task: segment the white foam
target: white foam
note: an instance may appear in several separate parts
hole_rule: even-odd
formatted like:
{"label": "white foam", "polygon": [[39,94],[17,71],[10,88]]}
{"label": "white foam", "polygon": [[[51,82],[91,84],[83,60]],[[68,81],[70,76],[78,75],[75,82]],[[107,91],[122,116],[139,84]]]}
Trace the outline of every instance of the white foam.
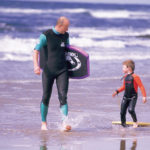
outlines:
{"label": "white foam", "polygon": [[131,46],[137,46],[150,47],[150,43],[149,39],[145,40],[130,40],[127,44]]}
{"label": "white foam", "polygon": [[0,41],[0,52],[3,52],[3,56],[4,55],[0,60],[8,60],[25,61],[32,60],[32,55],[34,47],[36,43],[37,39],[25,39],[17,38],[13,38],[9,36],[6,36],[2,38],[1,36]]}
{"label": "white foam", "polygon": [[113,19],[113,18],[116,19],[120,18],[127,19],[127,18],[130,19],[150,19],[150,15],[149,12],[137,11],[120,10],[106,10],[102,9],[96,10],[84,8],[74,8],[68,9],[70,8],[60,9],[33,9],[29,8],[25,9],[17,8],[8,8],[0,7],[0,13],[9,13],[26,14],[40,14],[59,13],[88,13],[92,16],[96,18]]}
{"label": "white foam", "polygon": [[92,11],[90,12],[93,17],[100,18],[129,18],[130,14],[128,11],[105,11],[101,10],[99,11]]}
{"label": "white foam", "polygon": [[[80,37],[96,38],[100,38],[113,37],[121,37],[121,36],[125,37],[132,36],[130,37],[145,35],[150,35],[150,30],[148,29],[140,31],[141,30],[137,31],[133,30],[129,28],[125,29],[121,28],[114,28],[106,29],[90,28],[84,27],[86,28],[81,28],[75,27],[77,28],[71,28],[70,26],[69,32],[72,34],[76,34]],[[44,30],[45,29],[49,27],[43,27]],[[42,28],[42,27],[40,28],[41,30]]]}
{"label": "white foam", "polygon": [[90,54],[90,60],[97,60],[95,61],[100,60],[121,60],[130,59],[139,60],[143,60],[150,59],[150,54],[146,53],[148,54],[139,54],[133,53],[124,55],[120,53],[121,54],[116,55],[110,54],[112,55],[108,54],[99,54],[95,53],[97,54]]}
{"label": "white foam", "polygon": [[48,13],[46,14],[51,13],[83,13],[87,11],[87,10],[82,8],[72,9],[28,9],[30,8],[26,9],[14,8],[6,8],[0,7],[0,13],[12,13],[27,14],[41,14],[45,13],[43,14]]}
{"label": "white foam", "polygon": [[97,10],[95,11],[90,11],[90,13],[93,17],[98,18],[102,18],[106,19],[106,18],[110,19],[114,19],[112,18],[116,19],[120,18],[125,19],[149,19],[150,17],[150,16],[149,12],[132,11],[122,10],[118,11],[114,10],[106,10],[108,11],[102,10]]}
{"label": "white foam", "polygon": [[124,42],[117,40],[109,40],[97,41],[87,38],[74,38],[70,39],[70,40],[73,45],[78,45],[80,47],[86,47],[91,48],[89,47],[93,48],[91,47],[96,47],[111,48],[124,48],[125,46],[125,42]]}
{"label": "white foam", "polygon": [[[130,38],[126,37],[125,36],[126,40],[121,40],[123,39],[119,38],[125,35],[132,35],[137,36],[141,34],[149,34],[150,30],[147,30],[139,32],[134,31],[127,29],[128,30],[114,29],[104,30],[100,30],[93,28],[71,28],[70,35],[71,35],[70,40],[71,45],[75,45],[79,47],[88,49],[88,53],[90,54],[90,59],[95,60],[110,60],[125,59],[129,58],[136,59],[148,59],[150,58],[150,54],[147,49],[144,53],[138,52],[135,53],[137,54],[131,53],[127,55],[123,55],[124,51],[120,51],[120,49],[124,49],[128,46],[141,46],[146,48],[150,48],[150,44],[149,39],[142,39],[134,38],[134,40],[130,40]],[[10,36],[3,36],[5,37],[0,37],[0,52],[3,54],[0,56],[0,60],[10,60],[23,61],[27,61],[32,60],[32,56],[34,47],[35,47],[37,39],[29,38],[30,39],[20,38],[14,38]],[[92,52],[94,47],[95,50],[94,55]],[[90,31],[92,31],[91,33],[90,35]],[[105,38],[103,37],[106,36]]]}
{"label": "white foam", "polygon": [[74,116],[74,112],[70,112],[70,116],[68,120],[68,123],[73,127],[71,128],[76,128],[80,126],[80,123],[81,125],[88,116],[89,118],[89,114],[87,113],[82,112],[82,114],[80,113],[79,112],[77,116],[77,111],[76,114],[75,112],[76,116]]}
{"label": "white foam", "polygon": [[31,39],[33,38],[29,39],[31,38],[27,39],[19,38],[14,38],[10,36],[5,36],[3,37],[4,38],[0,37],[0,52],[9,52],[19,54],[30,54],[34,48],[34,47],[36,43],[37,39]]}
{"label": "white foam", "polygon": [[42,10],[38,9],[26,9],[12,8],[2,8],[1,6],[0,11],[0,13],[17,13],[21,14],[19,13],[23,14],[22,13],[26,14],[30,14],[34,13],[37,14],[42,13]]}
{"label": "white foam", "polygon": [[4,61],[6,60],[15,61],[13,60],[18,61],[31,61],[32,60],[32,56],[30,55],[27,56],[23,55],[7,54],[4,54],[4,57],[0,59],[0,60],[4,60]]}

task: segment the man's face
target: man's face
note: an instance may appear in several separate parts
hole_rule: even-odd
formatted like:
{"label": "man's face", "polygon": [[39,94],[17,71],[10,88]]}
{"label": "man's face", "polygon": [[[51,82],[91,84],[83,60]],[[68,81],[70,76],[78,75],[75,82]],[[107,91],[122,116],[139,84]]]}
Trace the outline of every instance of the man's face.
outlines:
{"label": "man's face", "polygon": [[61,34],[64,34],[67,30],[68,32],[69,25],[70,25],[69,21],[67,21],[60,27],[61,30]]}
{"label": "man's face", "polygon": [[126,65],[123,65],[122,68],[122,70],[124,74],[128,73],[129,69]]}

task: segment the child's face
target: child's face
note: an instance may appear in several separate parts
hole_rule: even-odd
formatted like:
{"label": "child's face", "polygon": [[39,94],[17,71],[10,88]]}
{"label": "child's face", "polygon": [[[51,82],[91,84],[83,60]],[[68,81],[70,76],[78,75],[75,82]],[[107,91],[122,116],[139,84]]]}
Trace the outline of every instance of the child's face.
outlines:
{"label": "child's face", "polygon": [[122,70],[124,74],[128,73],[129,69],[126,65],[123,65],[122,68]]}

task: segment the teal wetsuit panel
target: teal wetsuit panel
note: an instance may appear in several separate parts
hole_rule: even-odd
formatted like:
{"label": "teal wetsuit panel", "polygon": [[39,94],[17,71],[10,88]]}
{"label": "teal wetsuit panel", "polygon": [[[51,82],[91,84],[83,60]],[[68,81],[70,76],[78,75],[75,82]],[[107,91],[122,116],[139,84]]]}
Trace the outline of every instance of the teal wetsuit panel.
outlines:
{"label": "teal wetsuit panel", "polygon": [[66,104],[64,105],[62,105],[60,109],[61,109],[61,113],[65,116],[69,115],[68,114],[68,105]]}
{"label": "teal wetsuit panel", "polygon": [[43,34],[41,34],[39,40],[38,44],[35,46],[35,50],[36,50],[40,51],[41,48],[47,45],[47,43],[46,36]]}
{"label": "teal wetsuit panel", "polygon": [[42,101],[41,106],[41,114],[42,122],[46,122],[46,119],[48,111],[48,106],[44,105]]}

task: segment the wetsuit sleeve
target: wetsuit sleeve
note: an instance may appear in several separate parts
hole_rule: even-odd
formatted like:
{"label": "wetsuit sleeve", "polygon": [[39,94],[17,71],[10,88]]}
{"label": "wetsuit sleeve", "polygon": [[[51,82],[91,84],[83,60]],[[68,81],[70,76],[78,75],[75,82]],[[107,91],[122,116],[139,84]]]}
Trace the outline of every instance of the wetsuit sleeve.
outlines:
{"label": "wetsuit sleeve", "polygon": [[139,76],[134,76],[134,79],[137,84],[139,87],[144,98],[145,96],[146,98],[146,91],[143,84],[142,83],[142,82]]}
{"label": "wetsuit sleeve", "polygon": [[118,92],[119,93],[125,90],[125,79],[123,82],[123,85],[117,90]]}
{"label": "wetsuit sleeve", "polygon": [[40,51],[42,47],[46,46],[47,44],[46,36],[43,34],[41,34],[39,40],[39,42],[37,44],[34,49]]}

